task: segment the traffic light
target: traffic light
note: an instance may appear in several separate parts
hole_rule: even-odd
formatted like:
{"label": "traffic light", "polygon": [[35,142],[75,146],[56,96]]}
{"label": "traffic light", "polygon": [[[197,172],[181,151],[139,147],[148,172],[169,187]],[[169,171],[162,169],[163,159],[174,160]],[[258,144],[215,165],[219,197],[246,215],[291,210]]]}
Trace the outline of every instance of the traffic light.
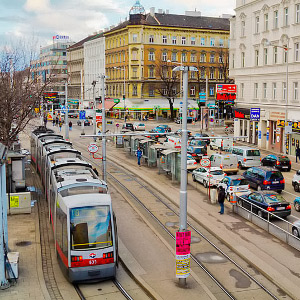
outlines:
{"label": "traffic light", "polygon": [[125,94],[123,94],[123,100],[125,100]]}

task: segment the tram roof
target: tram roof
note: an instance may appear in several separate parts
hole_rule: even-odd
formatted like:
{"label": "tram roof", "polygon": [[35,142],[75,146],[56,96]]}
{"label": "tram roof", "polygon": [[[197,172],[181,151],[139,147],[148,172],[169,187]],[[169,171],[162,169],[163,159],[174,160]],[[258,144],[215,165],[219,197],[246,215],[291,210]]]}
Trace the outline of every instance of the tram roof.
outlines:
{"label": "tram roof", "polygon": [[65,206],[68,208],[85,207],[90,206],[111,205],[111,198],[110,194],[102,194],[96,193],[94,194],[84,194],[84,199],[82,194],[78,195],[74,195],[70,196],[62,197],[62,200]]}
{"label": "tram roof", "polygon": [[43,133],[45,134],[41,134],[36,137],[40,140],[47,137],[51,138],[52,137],[57,137],[63,139],[63,136],[61,135],[59,135],[55,133]]}
{"label": "tram roof", "polygon": [[47,156],[48,156],[60,153],[73,153],[81,155],[81,153],[80,151],[70,147],[67,147],[67,145],[62,145],[64,146],[58,146],[46,148],[47,152]]}
{"label": "tram roof", "polygon": [[55,160],[55,161],[52,165],[51,169],[54,170],[58,168],[72,166],[79,166],[92,168],[92,165],[89,163],[83,160],[83,158],[59,158]]}
{"label": "tram roof", "polygon": [[48,145],[55,144],[71,145],[72,145],[72,143],[63,139],[52,139],[50,140],[42,141],[42,143],[44,147]]}

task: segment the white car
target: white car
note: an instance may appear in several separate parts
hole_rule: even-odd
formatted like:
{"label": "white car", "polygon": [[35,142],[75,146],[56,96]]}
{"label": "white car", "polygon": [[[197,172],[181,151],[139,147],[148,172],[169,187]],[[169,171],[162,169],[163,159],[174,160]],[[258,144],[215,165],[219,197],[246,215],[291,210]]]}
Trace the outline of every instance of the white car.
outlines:
{"label": "white car", "polygon": [[144,123],[136,122],[133,124],[134,131],[145,131],[145,125]]}
{"label": "white car", "polygon": [[292,181],[292,185],[293,185],[295,191],[298,192],[300,191],[300,171],[299,169],[293,177]]}
{"label": "white car", "polygon": [[193,170],[197,169],[197,162],[192,156],[188,154],[187,157],[187,170]]}
{"label": "white car", "polygon": [[200,167],[192,172],[192,175],[193,181],[197,181],[201,183],[206,187],[210,186],[217,186],[219,183],[224,177],[226,175],[221,168],[215,167],[208,168],[202,167]]}

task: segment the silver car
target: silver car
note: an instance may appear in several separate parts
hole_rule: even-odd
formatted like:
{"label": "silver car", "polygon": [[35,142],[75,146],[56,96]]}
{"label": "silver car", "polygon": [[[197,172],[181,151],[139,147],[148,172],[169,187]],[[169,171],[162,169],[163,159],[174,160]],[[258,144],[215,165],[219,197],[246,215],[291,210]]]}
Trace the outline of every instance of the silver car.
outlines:
{"label": "silver car", "polygon": [[217,186],[219,183],[224,177],[226,175],[221,168],[215,167],[208,168],[202,167],[200,167],[192,172],[192,175],[193,181],[197,181],[203,184],[205,186],[203,187],[213,186]]}

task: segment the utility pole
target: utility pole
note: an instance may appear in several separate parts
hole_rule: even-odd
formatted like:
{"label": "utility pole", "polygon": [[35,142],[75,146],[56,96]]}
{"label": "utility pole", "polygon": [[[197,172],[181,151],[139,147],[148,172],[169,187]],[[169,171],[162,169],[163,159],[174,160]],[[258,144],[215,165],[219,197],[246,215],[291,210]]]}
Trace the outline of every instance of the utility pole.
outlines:
{"label": "utility pole", "polygon": [[[81,97],[79,98],[81,98],[81,102],[80,109],[83,110],[84,110],[83,96],[84,92],[83,85],[83,71],[81,68],[80,72],[80,76],[81,90],[81,94],[80,92]],[[84,120],[81,120],[81,127],[82,131],[81,135],[85,135],[84,126]]]}
{"label": "utility pole", "polygon": [[68,92],[67,94],[68,83],[66,79],[65,84],[65,138],[68,142],[69,138],[69,126],[68,122],[69,124],[68,117]]}
{"label": "utility pole", "polygon": [[96,81],[95,80],[92,82],[93,90],[93,134],[96,135],[96,107],[95,92]]}
{"label": "utility pole", "polygon": [[102,132],[104,136],[102,138],[102,163],[103,171],[102,173],[103,179],[106,183],[106,135],[106,124],[105,105],[105,76],[103,73],[100,77],[101,80],[102,94]]}

